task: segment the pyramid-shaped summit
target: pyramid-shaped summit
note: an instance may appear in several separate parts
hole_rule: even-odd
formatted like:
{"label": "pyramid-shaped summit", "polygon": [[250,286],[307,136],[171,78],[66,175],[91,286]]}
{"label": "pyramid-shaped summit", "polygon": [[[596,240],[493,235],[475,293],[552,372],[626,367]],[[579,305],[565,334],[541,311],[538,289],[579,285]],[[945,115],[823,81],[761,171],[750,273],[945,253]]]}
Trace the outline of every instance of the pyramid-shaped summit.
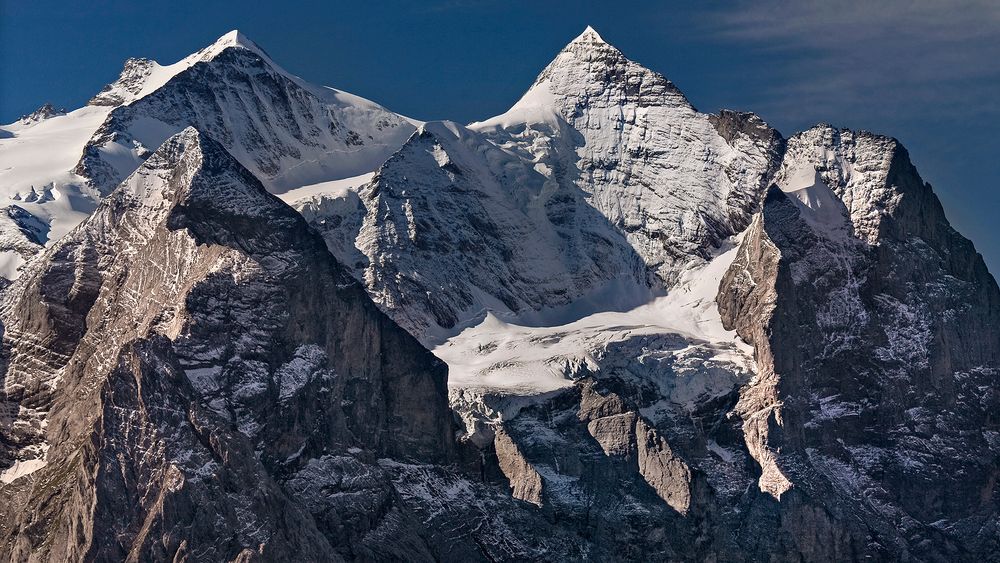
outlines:
{"label": "pyramid-shaped summit", "polygon": [[186,59],[184,61],[206,61],[211,60],[223,53],[228,49],[241,49],[249,51],[259,56],[273,66],[280,68],[261,47],[240,31],[235,29],[221,36],[214,42]]}
{"label": "pyramid-shaped summit", "polygon": [[552,137],[555,150],[545,158],[557,163],[552,170],[581,171],[557,179],[587,193],[590,201],[629,241],[648,265],[658,272],[659,278],[671,283],[688,262],[710,256],[713,247],[745,227],[774,161],[778,137],[762,122],[760,139],[726,139],[720,131],[720,117],[699,113],[668,78],[627,58],[620,50],[609,44],[590,26],[558,53],[520,100],[507,113],[471,126],[506,146],[522,145],[524,152],[537,158],[538,134]]}
{"label": "pyramid-shaped summit", "polygon": [[588,25],[582,33],[573,40],[570,44],[587,44],[600,45],[600,44],[609,45],[594,28]]}
{"label": "pyramid-shaped summit", "polygon": [[[267,192],[259,180],[226,150],[220,143],[190,125],[165,141],[122,185],[123,197],[142,202],[146,207],[164,209],[158,202],[166,202],[167,209],[176,205],[196,207],[199,213],[211,213],[245,217],[272,218],[274,209],[284,206],[279,200]],[[182,175],[173,174],[174,170],[186,170]]]}

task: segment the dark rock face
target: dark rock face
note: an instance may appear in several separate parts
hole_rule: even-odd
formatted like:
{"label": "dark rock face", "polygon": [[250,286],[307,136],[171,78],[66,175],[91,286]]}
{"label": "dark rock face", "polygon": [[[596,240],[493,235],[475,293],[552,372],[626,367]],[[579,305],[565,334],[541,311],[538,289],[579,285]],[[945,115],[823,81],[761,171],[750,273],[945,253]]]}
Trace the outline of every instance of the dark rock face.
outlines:
{"label": "dark rock face", "polygon": [[[971,244],[948,225],[936,197],[910,164],[906,151],[891,139],[821,127],[791,139],[785,167],[801,158],[814,165],[830,190],[846,203],[853,236],[841,238],[809,224],[809,211],[776,187],[769,192],[762,213],[743,242],[742,256],[725,277],[718,299],[724,320],[755,346],[760,372],[757,382],[742,391],[738,410],[743,418],[748,448],[763,468],[760,488],[782,498],[791,493],[810,509],[798,525],[830,530],[797,547],[815,558],[837,558],[838,554],[925,560],[972,560],[997,556],[997,422],[994,417],[1000,398],[995,390],[1000,342],[1000,291]],[[878,179],[847,169],[863,170],[866,159],[884,162]],[[823,162],[813,162],[821,154],[834,155]]]}
{"label": "dark rock face", "polygon": [[[11,560],[121,559],[156,560],[175,558],[197,560],[387,558],[410,543],[418,553],[430,553],[415,522],[405,513],[375,458],[443,464],[455,456],[443,365],[376,309],[364,292],[342,270],[301,217],[270,194],[218,144],[190,128],[171,139],[101,205],[92,217],[50,249],[6,293],[3,307],[4,419],[2,427],[5,486],[2,490],[2,552]],[[17,472],[43,460],[45,465],[17,479]],[[378,536],[401,537],[396,547]]]}

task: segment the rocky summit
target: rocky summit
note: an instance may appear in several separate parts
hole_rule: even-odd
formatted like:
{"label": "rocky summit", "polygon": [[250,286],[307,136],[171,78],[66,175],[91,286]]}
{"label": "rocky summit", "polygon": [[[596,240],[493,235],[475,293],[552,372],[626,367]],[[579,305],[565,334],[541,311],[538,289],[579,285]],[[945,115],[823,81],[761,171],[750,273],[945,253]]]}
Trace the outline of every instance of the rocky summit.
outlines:
{"label": "rocky summit", "polygon": [[285,71],[257,44],[236,31],[172,65],[136,58],[85,107],[66,112],[48,106],[0,129],[0,558],[12,561],[906,561],[993,561],[1000,557],[1000,289],[971,242],[950,226],[940,202],[895,138],[822,124],[786,138],[752,112],[700,113],[670,79],[635,63],[589,27],[561,51],[507,113],[475,123],[419,122],[344,91],[314,85]]}

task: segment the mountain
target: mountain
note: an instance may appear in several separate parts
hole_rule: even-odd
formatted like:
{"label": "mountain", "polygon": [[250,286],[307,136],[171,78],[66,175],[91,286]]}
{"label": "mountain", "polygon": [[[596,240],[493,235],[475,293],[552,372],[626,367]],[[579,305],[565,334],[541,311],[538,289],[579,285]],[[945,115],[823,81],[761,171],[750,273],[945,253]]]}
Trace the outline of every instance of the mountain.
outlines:
{"label": "mountain", "polygon": [[341,197],[313,197],[293,203],[327,239],[332,252],[344,263],[353,265],[372,296],[396,321],[429,344],[438,343],[471,322],[481,321],[487,313],[534,311],[578,302],[581,297],[603,290],[596,298],[606,306],[609,296],[630,307],[645,301],[650,296],[644,265],[623,236],[589,205],[577,187],[562,185],[536,170],[531,164],[469,129],[449,121],[423,124],[404,146],[381,166],[370,183]]}
{"label": "mountain", "polygon": [[[629,60],[589,28],[563,50],[508,113],[467,127],[429,124],[377,172],[371,183],[343,198],[313,199],[298,206],[386,312],[448,361],[451,403],[465,427],[460,439],[486,457],[479,471],[500,471],[515,497],[538,506],[588,538],[591,557],[817,560],[862,558],[971,559],[996,552],[997,513],[991,480],[997,471],[993,392],[999,343],[996,284],[970,243],[951,229],[932,190],[922,182],[900,143],[887,137],[820,126],[786,140],[753,114],[725,111],[712,115],[699,114],[671,82]],[[629,283],[601,294],[609,281],[623,274]],[[556,198],[562,201],[562,213],[539,215]],[[634,309],[623,298],[631,295],[650,302]],[[567,275],[564,263],[589,276]],[[646,286],[652,294],[624,290]]]}
{"label": "mountain", "polygon": [[[534,323],[568,320],[609,305],[609,299],[620,309],[633,308],[676,281],[689,268],[703,266],[725,239],[744,229],[779,161],[782,138],[755,115],[727,112],[715,115],[699,114],[669,80],[634,63],[589,28],[562,51],[509,113],[465,128],[451,123],[427,125],[381,168],[369,186],[358,191],[360,202],[337,204],[317,198],[294,202],[327,237],[332,250],[345,262],[361,265],[356,270],[374,298],[401,324],[429,344],[483,319],[486,311],[536,317]],[[366,216],[361,224],[340,214]],[[564,310],[554,315],[542,311],[562,306]],[[600,306],[579,306],[584,298]]]}
{"label": "mountain", "polygon": [[93,98],[89,104],[116,106],[88,143],[75,170],[102,193],[114,187],[169,135],[189,125],[214,136],[245,166],[261,178],[272,191],[280,192],[305,185],[359,175],[373,170],[414,131],[412,122],[364,99],[329,88],[313,86],[287,73],[273,62],[263,50],[236,30],[232,31],[208,47],[175,64],[164,68],[148,60],[129,59],[119,79]]}
{"label": "mountain", "polygon": [[[75,230],[52,246],[6,291],[0,314],[4,328],[4,426],[0,545],[7,559],[231,559],[251,557],[321,559],[406,552],[408,541],[423,549],[417,528],[396,503],[375,458],[446,463],[453,455],[444,366],[377,310],[360,287],[346,276],[302,218],[272,195],[216,141],[190,127],[167,140]],[[383,534],[398,537],[396,547],[373,539]]]}
{"label": "mountain", "polygon": [[725,238],[744,230],[777,164],[782,138],[755,115],[730,112],[714,115],[698,113],[672,82],[632,61],[589,28],[565,47],[538,77],[526,94],[505,114],[471,125],[499,144],[546,168],[557,182],[575,185],[586,194],[588,202],[625,236],[650,268],[669,284],[690,261],[709,257]]}
{"label": "mountain", "polygon": [[1000,558],[1000,420],[1000,289],[972,244],[951,227],[937,198],[895,138],[822,124],[786,138],[751,112],[699,113],[671,81],[629,59],[590,28],[561,50],[509,112],[478,123],[416,122],[287,74],[238,32],[168,68],[137,59],[86,108],[5,126],[0,158],[22,158],[3,173],[21,183],[0,221],[5,270],[21,274],[1,292],[3,416],[0,420],[0,551],[10,560],[395,560],[988,561]]}
{"label": "mountain", "polygon": [[996,381],[1000,356],[1000,290],[974,247],[948,224],[939,201],[911,164],[907,152],[895,139],[821,126],[791,137],[782,168],[720,289],[719,302],[725,323],[756,347],[758,381],[743,390],[735,410],[742,414],[749,450],[762,467],[760,489],[785,501],[787,494],[825,506],[825,515],[803,511],[789,529],[821,534],[820,548],[931,560],[969,560],[997,552],[996,443]]}
{"label": "mountain", "polygon": [[[211,135],[276,193],[371,172],[407,139],[415,128],[414,122],[367,100],[332,88],[312,85],[282,70],[263,50],[236,30],[220,37],[215,43],[172,65],[162,66],[148,59],[128,59],[120,77],[94,97],[87,106],[60,116],[47,111],[43,119],[26,119],[0,128],[7,135],[0,139],[0,198],[19,206],[49,226],[51,242],[58,239],[93,211],[98,202],[141,164],[167,138],[191,125]],[[0,254],[11,256],[18,251],[0,245]]]}

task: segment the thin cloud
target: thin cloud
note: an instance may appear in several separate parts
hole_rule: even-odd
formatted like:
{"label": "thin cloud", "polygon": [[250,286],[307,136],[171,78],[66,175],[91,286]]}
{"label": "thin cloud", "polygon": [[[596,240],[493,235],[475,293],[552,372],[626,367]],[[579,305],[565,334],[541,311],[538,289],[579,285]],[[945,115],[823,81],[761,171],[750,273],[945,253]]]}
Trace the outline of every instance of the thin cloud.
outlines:
{"label": "thin cloud", "polygon": [[776,85],[765,93],[764,105],[791,114],[815,114],[815,106],[828,106],[833,114],[848,111],[860,114],[876,112],[883,117],[911,115],[916,111],[932,111],[941,116],[999,111],[996,97],[985,92],[996,92],[1000,76],[1000,4],[994,0],[962,0],[947,2],[928,0],[895,0],[879,2],[853,2],[838,0],[783,2],[767,0],[758,3],[740,2],[712,12],[709,24],[716,37],[777,54]]}

